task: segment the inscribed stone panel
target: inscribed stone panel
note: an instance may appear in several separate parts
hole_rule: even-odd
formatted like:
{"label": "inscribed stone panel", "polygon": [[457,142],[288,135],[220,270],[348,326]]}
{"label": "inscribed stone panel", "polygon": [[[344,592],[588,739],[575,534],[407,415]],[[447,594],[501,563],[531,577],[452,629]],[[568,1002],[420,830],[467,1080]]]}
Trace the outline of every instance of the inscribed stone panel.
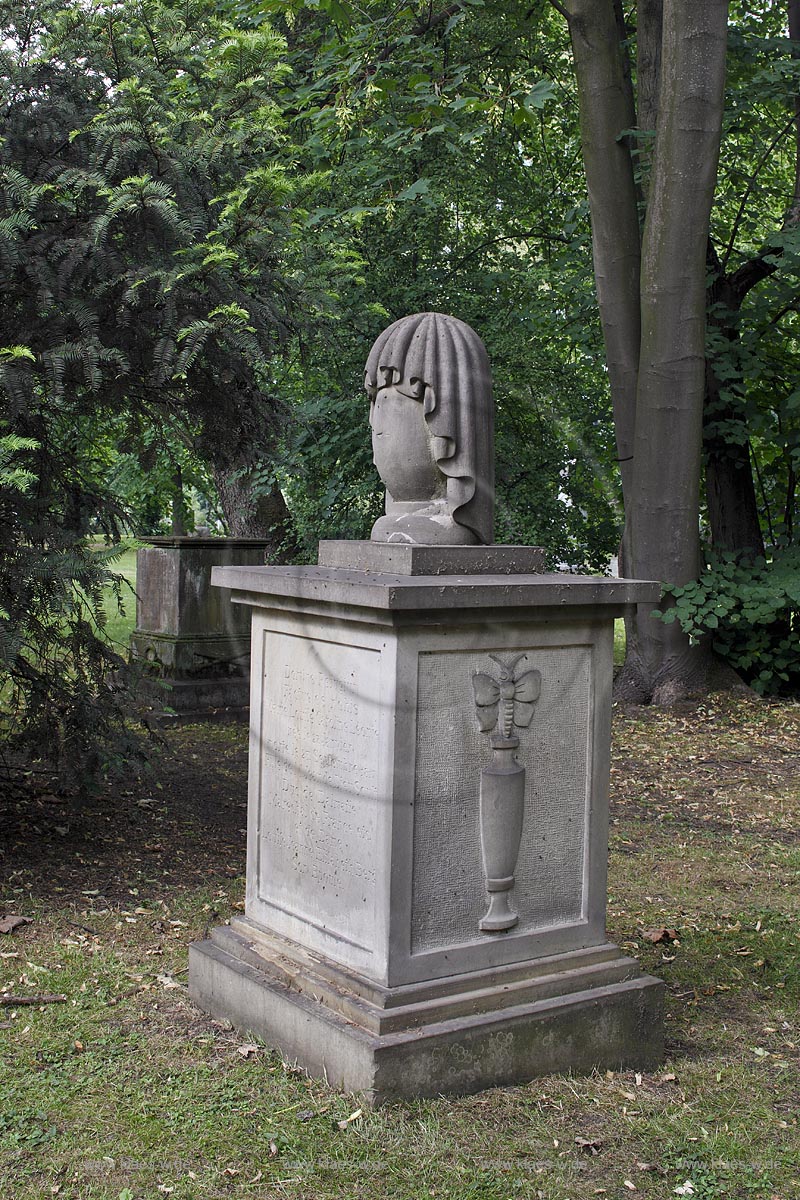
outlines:
{"label": "inscribed stone panel", "polygon": [[264,645],[264,696],[260,774],[258,899],[362,948],[371,948],[375,914],[379,715],[378,690],[380,652],[362,647],[267,632]]}
{"label": "inscribed stone panel", "polygon": [[[498,673],[487,652],[428,652],[419,654],[411,946],[413,954],[498,936],[479,932],[478,924],[486,909],[479,822],[480,772],[491,760],[488,736],[478,729],[471,682],[474,672]],[[583,918],[587,806],[590,772],[590,646],[569,646],[530,649],[516,671],[540,670],[541,692],[530,728],[521,730],[518,760],[526,768],[525,817],[511,903],[521,918],[512,933],[529,933],[545,927],[573,924]]]}

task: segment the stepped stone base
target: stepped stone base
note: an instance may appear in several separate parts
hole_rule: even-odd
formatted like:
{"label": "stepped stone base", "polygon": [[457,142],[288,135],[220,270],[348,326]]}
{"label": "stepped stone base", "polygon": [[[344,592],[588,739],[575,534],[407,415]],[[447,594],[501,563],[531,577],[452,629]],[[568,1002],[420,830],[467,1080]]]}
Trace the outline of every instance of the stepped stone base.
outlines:
{"label": "stepped stone base", "polygon": [[246,918],[236,918],[231,925],[214,930],[210,939],[190,946],[190,993],[201,1008],[280,1048],[284,1056],[336,1087],[365,1093],[367,1102],[379,1104],[403,1098],[472,1093],[491,1086],[518,1084],[549,1072],[656,1067],[663,1055],[662,1017],[663,982],[640,972],[638,964],[610,943],[514,964],[452,976],[439,980],[385,988],[283,938],[267,933]]}

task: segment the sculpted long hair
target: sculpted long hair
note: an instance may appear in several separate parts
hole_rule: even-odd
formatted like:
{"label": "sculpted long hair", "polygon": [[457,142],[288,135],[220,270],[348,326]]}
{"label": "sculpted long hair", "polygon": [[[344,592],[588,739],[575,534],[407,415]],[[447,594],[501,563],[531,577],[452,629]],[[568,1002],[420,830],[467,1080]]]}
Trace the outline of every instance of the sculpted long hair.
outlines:
{"label": "sculpted long hair", "polygon": [[392,324],[377,338],[369,354],[365,370],[365,387],[372,403],[380,389],[391,385],[423,405],[424,417],[434,437],[434,453],[438,467],[447,478],[447,500],[454,522],[469,528],[483,545],[493,542],[494,476],[494,413],[489,362],[482,341],[469,325],[445,314],[429,312],[404,317]]}

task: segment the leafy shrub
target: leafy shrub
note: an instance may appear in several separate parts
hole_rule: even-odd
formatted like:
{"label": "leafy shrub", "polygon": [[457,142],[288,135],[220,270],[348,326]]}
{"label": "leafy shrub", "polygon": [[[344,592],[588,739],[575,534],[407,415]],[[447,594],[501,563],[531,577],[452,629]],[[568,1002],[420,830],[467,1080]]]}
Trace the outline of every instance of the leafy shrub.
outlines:
{"label": "leafy shrub", "polygon": [[718,553],[709,555],[708,566],[700,578],[681,587],[666,588],[675,605],[659,616],[666,624],[677,620],[694,643],[708,637],[715,652],[725,659],[759,694],[792,693],[800,692],[800,547],[791,546],[778,551],[769,562],[763,558],[748,561],[731,554]]}

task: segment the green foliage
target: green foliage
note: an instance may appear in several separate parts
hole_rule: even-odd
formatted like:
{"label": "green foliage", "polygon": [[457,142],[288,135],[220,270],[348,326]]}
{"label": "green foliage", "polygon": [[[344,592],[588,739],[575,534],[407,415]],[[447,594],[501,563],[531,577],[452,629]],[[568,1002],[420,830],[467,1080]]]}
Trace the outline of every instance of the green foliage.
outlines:
{"label": "green foliage", "polygon": [[139,752],[138,740],[127,730],[128,713],[122,688],[127,667],[102,634],[107,618],[103,595],[109,587],[118,605],[122,603],[121,581],[112,570],[117,548],[92,549],[86,540],[76,540],[73,533],[40,521],[36,494],[42,485],[35,466],[42,460],[41,448],[34,440],[7,435],[0,436],[0,695],[2,699],[1,731],[9,753],[36,759],[44,756],[60,768],[65,779],[87,781]]}
{"label": "green foliage", "polygon": [[26,493],[35,481],[35,475],[27,468],[14,459],[22,452],[36,450],[38,445],[33,439],[20,437],[14,434],[0,435],[0,488],[6,489],[10,492]]}
{"label": "green foliage", "polygon": [[725,113],[717,192],[711,219],[711,231],[707,357],[719,390],[706,406],[704,437],[731,447],[749,448],[738,468],[754,473],[764,545],[772,548],[794,540],[797,517],[797,481],[800,468],[800,410],[795,386],[800,366],[800,327],[796,301],[800,264],[800,209],[795,178],[797,154],[795,98],[800,90],[800,56],[787,35],[785,6],[735,2],[731,6]]}
{"label": "green foliage", "polygon": [[675,602],[659,617],[667,623],[677,620],[693,642],[708,638],[714,650],[742,675],[754,690],[762,694],[796,692],[800,684],[800,546],[784,548],[769,561],[761,558],[749,562],[731,554],[713,554],[702,577],[685,585],[666,589]]}
{"label": "green foliage", "polygon": [[[190,483],[231,462],[257,461],[275,441],[278,403],[266,386],[270,359],[291,333],[307,255],[297,236],[301,206],[315,182],[295,177],[293,149],[282,129],[274,93],[285,77],[284,40],[269,27],[245,34],[217,18],[215,4],[194,0],[178,7],[155,0],[67,5],[38,0],[0,9],[0,100],[4,136],[0,146],[0,318],[8,348],[0,356],[0,431],[5,437],[1,502],[3,513],[1,576],[4,733],[12,747],[48,755],[74,774],[90,775],[131,747],[123,731],[122,663],[104,635],[103,589],[117,587],[111,566],[116,550],[92,550],[89,538],[117,539],[130,524],[146,524],[141,507],[153,509],[164,479],[186,465]],[[111,490],[126,474],[141,485],[129,512]],[[144,486],[147,463],[160,469]]]}
{"label": "green foliage", "polygon": [[276,388],[293,406],[279,473],[307,557],[317,536],[365,537],[382,501],[366,434],[366,404],[361,385],[366,350],[388,321],[422,309],[449,312],[470,323],[484,339],[492,365],[496,402],[498,502],[497,538],[545,545],[551,562],[604,570],[616,547],[621,523],[608,398],[593,296],[587,210],[582,195],[575,100],[560,18],[550,8],[493,3],[460,6],[450,14],[370,3],[365,6],[341,5],[338,18],[328,9],[300,3],[267,6],[285,32],[293,75],[282,92],[310,170],[328,171],[329,187],[308,215],[308,232],[361,265],[360,275],[337,281],[336,319],[304,337],[303,352],[280,373]]}

